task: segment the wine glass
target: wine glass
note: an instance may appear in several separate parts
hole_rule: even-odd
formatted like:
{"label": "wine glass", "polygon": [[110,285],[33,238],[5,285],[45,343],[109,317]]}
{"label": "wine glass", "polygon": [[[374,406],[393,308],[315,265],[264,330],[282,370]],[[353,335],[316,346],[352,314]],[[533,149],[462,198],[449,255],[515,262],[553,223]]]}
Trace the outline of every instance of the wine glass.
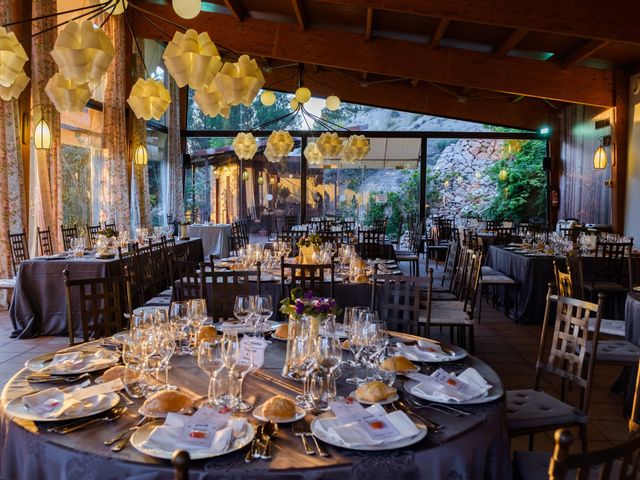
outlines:
{"label": "wine glass", "polygon": [[197,361],[198,365],[209,377],[208,397],[207,406],[214,406],[217,404],[216,393],[216,383],[217,377],[224,367],[224,361],[222,353],[222,342],[219,338],[211,341],[204,341],[199,344],[197,351]]}
{"label": "wine glass", "polygon": [[256,320],[253,324],[253,335],[256,336],[261,335],[266,329],[266,322],[273,314],[273,305],[271,296],[253,296],[252,311],[256,318]]}
{"label": "wine glass", "polygon": [[246,325],[247,322],[252,315],[252,297],[244,295],[238,295],[235,299],[233,312],[236,319]]}
{"label": "wine glass", "polygon": [[[237,332],[235,331],[225,331],[222,338],[222,356],[225,368],[228,373],[229,379],[229,383],[233,385],[232,377],[234,376],[233,371],[240,358],[240,350],[241,350]],[[236,397],[230,388],[220,400],[220,402],[229,407],[233,407]]]}
{"label": "wine glass", "polygon": [[247,374],[257,369],[257,361],[255,352],[252,348],[248,348],[245,353],[245,358],[238,358],[234,368],[231,373],[234,377],[234,382],[231,383],[237,388],[234,393],[236,398],[235,401],[234,411],[239,411],[243,412],[253,409],[253,405],[245,401],[243,393],[244,380]]}
{"label": "wine glass", "polygon": [[171,303],[169,311],[169,322],[173,325],[176,335],[178,346],[177,354],[180,356],[191,354],[189,343],[190,334],[189,329],[189,301],[176,301]]}
{"label": "wine glass", "polygon": [[167,390],[176,390],[176,386],[169,384],[169,377],[170,361],[176,350],[175,335],[173,330],[170,326],[165,324],[166,325],[156,328],[156,349],[159,360],[158,370],[164,372],[164,384],[160,389]]}

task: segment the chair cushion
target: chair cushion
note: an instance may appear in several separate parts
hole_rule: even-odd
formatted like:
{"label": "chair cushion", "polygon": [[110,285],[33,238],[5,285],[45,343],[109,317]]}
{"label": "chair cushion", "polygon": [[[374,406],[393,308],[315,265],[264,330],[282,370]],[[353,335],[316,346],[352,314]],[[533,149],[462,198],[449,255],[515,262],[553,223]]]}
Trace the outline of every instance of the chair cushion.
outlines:
{"label": "chair cushion", "polygon": [[147,306],[169,306],[171,303],[171,297],[161,297],[157,296],[159,297],[154,297],[147,301],[144,305]]}
{"label": "chair cushion", "polygon": [[583,423],[587,423],[588,417],[570,405],[542,391],[527,389],[525,390],[515,390],[507,391],[507,423],[509,432],[517,432],[543,428],[548,425],[551,430],[557,426]]}
{"label": "chair cushion", "polygon": [[464,325],[473,325],[474,322],[469,317],[463,310],[464,306],[464,302],[456,301],[440,301],[436,302],[432,302],[430,319],[431,325],[443,325],[447,326]]}
{"label": "chair cushion", "polygon": [[0,279],[0,289],[11,289],[15,288],[16,281],[15,277],[10,279]]}
{"label": "chair cushion", "polygon": [[[609,335],[623,337],[625,336],[625,320],[618,320],[602,319],[600,326],[600,332]],[[595,319],[593,316],[589,321],[589,331],[592,332],[595,330]]]}
{"label": "chair cushion", "polygon": [[[640,347],[632,343],[625,340],[604,340],[600,342],[599,340],[596,355],[596,362],[602,363],[621,364],[636,364],[640,356]],[[592,342],[587,342],[587,353],[592,354]]]}
{"label": "chair cushion", "polygon": [[498,273],[499,274],[493,275],[483,275],[480,279],[480,283],[487,285],[516,285],[516,281],[509,277]]}
{"label": "chair cushion", "polygon": [[172,295],[172,288],[169,288],[161,292],[156,296],[160,297],[171,297]]}
{"label": "chair cushion", "polygon": [[481,269],[481,274],[482,276],[489,275],[499,275],[502,274],[491,267],[487,266],[482,266]]}
{"label": "chair cushion", "polygon": [[400,262],[403,261],[417,261],[419,260],[419,256],[410,252],[406,253],[396,253],[396,261]]}

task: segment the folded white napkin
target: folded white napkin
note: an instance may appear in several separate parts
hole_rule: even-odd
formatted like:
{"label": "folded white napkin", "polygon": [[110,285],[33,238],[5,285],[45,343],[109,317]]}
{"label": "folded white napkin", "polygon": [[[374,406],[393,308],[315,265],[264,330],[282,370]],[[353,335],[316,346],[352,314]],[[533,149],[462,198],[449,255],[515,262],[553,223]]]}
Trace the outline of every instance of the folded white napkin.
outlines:
{"label": "folded white napkin", "polygon": [[29,412],[44,418],[57,418],[66,413],[70,415],[78,414],[85,410],[96,410],[106,402],[108,402],[108,396],[101,394],[78,400],[75,396],[79,394],[91,381],[86,381],[79,385],[63,389],[55,388],[50,388],[22,397],[22,402]]}
{"label": "folded white napkin", "polygon": [[384,409],[379,405],[374,405],[366,409],[367,412],[374,415],[383,415],[396,429],[398,433],[394,436],[380,440],[376,440],[370,437],[364,428],[363,428],[356,422],[351,422],[344,424],[339,418],[324,418],[317,421],[319,427],[335,440],[342,443],[349,448],[372,446],[380,445],[384,443],[394,442],[417,435],[420,431],[417,427],[403,411],[395,411],[391,413],[386,413]]}
{"label": "folded white napkin", "polygon": [[411,392],[416,392],[421,393],[426,396],[435,401],[448,402],[461,402],[484,396],[485,396],[492,386],[473,368],[468,368],[461,374],[457,376],[454,372],[450,374],[441,369],[439,369],[430,376],[417,373],[407,374],[411,378],[419,383],[411,388]]}
{"label": "folded white napkin", "polygon": [[164,424],[154,429],[142,445],[146,448],[153,448],[168,451],[172,451],[176,449],[183,449],[190,452],[198,452],[215,454],[222,453],[229,449],[234,439],[243,436],[246,428],[247,423],[245,419],[229,419],[226,423],[225,427],[217,430],[212,440],[211,444],[204,446],[195,446],[180,439],[184,426],[193,418],[189,416],[173,413],[169,413]]}
{"label": "folded white napkin", "polygon": [[414,345],[408,345],[401,343],[397,343],[397,351],[410,360],[427,362],[434,361],[445,361],[450,358],[441,348],[438,344],[431,342],[425,342],[424,344]]}
{"label": "folded white napkin", "polygon": [[44,372],[61,371],[68,368],[74,367],[80,364],[83,360],[82,356],[83,356],[82,352],[71,352],[69,353],[55,354],[52,360],[44,366],[37,371]]}
{"label": "folded white napkin", "polygon": [[74,352],[55,354],[52,360],[36,371],[43,373],[63,373],[69,371],[78,371],[83,369],[104,367],[108,366],[114,362],[115,353],[107,350],[99,349],[94,353]]}

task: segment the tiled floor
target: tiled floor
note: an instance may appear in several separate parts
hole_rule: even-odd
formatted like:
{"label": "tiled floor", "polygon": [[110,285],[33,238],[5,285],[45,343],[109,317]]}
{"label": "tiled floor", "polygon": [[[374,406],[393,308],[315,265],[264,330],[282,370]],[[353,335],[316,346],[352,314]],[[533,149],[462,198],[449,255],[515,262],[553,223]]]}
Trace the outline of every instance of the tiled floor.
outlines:
{"label": "tiled floor", "polygon": [[[534,368],[539,340],[540,327],[531,325],[518,325],[501,313],[484,304],[483,309],[483,319],[476,332],[477,355],[491,365],[501,377],[507,389],[531,388],[533,384]],[[622,397],[610,393],[609,389],[621,369],[615,367],[598,365],[595,372],[595,381],[592,392],[591,412],[588,432],[590,449],[603,448],[627,439],[627,421],[622,415]],[[68,340],[64,337],[41,337],[33,339],[21,340],[10,339],[11,326],[8,311],[0,311],[0,387],[4,385],[16,371],[20,369],[27,359],[38,354],[54,351],[66,345]],[[535,446],[535,450],[551,450],[553,446],[552,434],[537,434]],[[544,379],[543,383],[544,389],[559,396],[559,382]],[[527,437],[512,439],[512,449],[527,449]],[[571,396],[577,396],[575,390]]]}

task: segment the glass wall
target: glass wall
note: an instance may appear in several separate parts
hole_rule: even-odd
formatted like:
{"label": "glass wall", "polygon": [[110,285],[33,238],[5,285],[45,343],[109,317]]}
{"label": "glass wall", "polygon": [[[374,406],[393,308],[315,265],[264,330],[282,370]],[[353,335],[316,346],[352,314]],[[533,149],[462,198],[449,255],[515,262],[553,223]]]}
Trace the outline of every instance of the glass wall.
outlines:
{"label": "glass wall", "polygon": [[166,224],[166,194],[168,187],[167,146],[168,134],[157,130],[147,129],[148,170],[149,186],[149,197],[151,212],[151,221],[153,226],[161,226]]}

